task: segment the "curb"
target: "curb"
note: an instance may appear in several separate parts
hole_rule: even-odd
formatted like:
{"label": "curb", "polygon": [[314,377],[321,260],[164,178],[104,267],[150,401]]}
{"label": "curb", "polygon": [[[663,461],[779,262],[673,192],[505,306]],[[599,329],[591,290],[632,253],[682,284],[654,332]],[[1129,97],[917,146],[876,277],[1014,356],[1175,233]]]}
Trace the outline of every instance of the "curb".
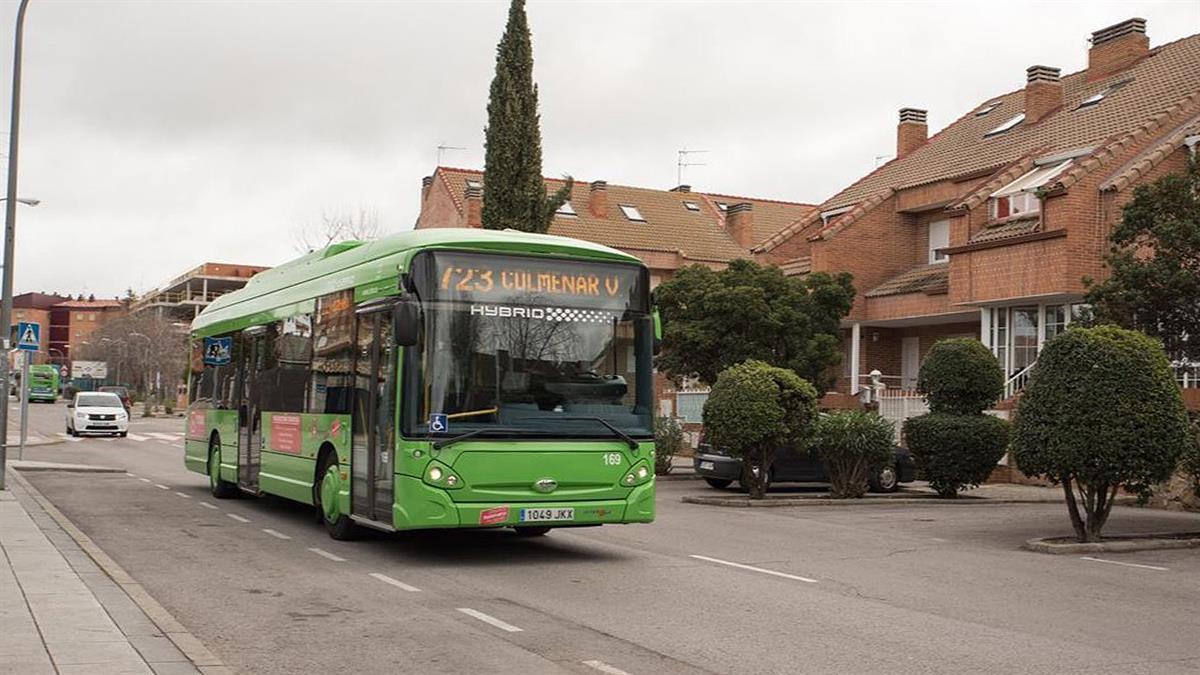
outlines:
{"label": "curb", "polygon": [[[683,503],[736,508],[762,508],[808,506],[871,506],[894,505],[982,506],[1000,504],[1062,504],[1063,500],[1012,498],[962,497],[952,499],[943,499],[935,497],[914,498],[913,497],[844,499],[822,498],[770,498],[759,500],[752,500],[747,497],[725,497],[685,496],[680,498]],[[1125,505],[1137,503],[1134,498],[1124,504],[1118,500],[1117,505]]]}
{"label": "curb", "polygon": [[126,594],[195,667],[207,675],[217,675],[233,672],[197,638],[181,624],[135,580],[21,475],[21,471],[14,471],[13,476],[35,501]]}
{"label": "curb", "polygon": [[1116,535],[1113,540],[1087,543],[1055,541],[1062,538],[1040,538],[1028,540],[1021,545],[1023,549],[1035,552],[1049,554],[1067,554],[1117,552],[1126,552],[1175,549],[1200,548],[1200,533],[1155,533],[1142,535]]}
{"label": "curb", "polygon": [[95,466],[71,464],[59,464],[43,462],[35,462],[28,460],[14,460],[9,462],[8,468],[20,472],[48,472],[52,471],[59,472],[84,473],[124,473],[127,469],[117,467]]}

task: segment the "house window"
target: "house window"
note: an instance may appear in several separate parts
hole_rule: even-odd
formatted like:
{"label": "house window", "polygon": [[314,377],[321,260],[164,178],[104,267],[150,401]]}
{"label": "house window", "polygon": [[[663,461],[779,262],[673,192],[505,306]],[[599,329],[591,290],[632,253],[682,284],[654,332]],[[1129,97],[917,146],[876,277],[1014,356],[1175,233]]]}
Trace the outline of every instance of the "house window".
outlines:
{"label": "house window", "polygon": [[684,201],[683,203],[686,209],[690,211],[697,212],[701,209],[698,203],[693,201]]}
{"label": "house window", "polygon": [[1008,372],[1007,360],[1008,350],[1008,307],[992,308],[992,324],[991,322],[993,351],[1004,372]]}
{"label": "house window", "polygon": [[723,212],[727,211],[728,205],[727,203],[718,201],[716,204],[719,210]]}
{"label": "house window", "polygon": [[985,104],[974,113],[977,117],[986,115],[996,108],[1001,104],[1001,100],[994,100]]}
{"label": "house window", "polygon": [[1048,341],[1065,331],[1069,321],[1067,305],[1045,305],[1045,340]]}
{"label": "house window", "polygon": [[555,215],[572,218],[578,217],[569,200],[565,200],[558,208]]}
{"label": "house window", "polygon": [[482,183],[478,180],[466,179],[466,186],[469,188],[482,188]]}
{"label": "house window", "polygon": [[1079,109],[1093,106],[1099,103],[1105,98],[1113,93],[1125,85],[1132,81],[1132,78],[1126,80],[1114,83],[1101,91],[1086,98],[1078,105],[1077,109]]}
{"label": "house window", "polygon": [[934,222],[929,224],[928,240],[928,263],[943,263],[949,261],[949,255],[940,250],[949,246],[949,221],[945,220]]}
{"label": "house window", "polygon": [[985,138],[1003,133],[1013,128],[1022,122],[1025,116],[1023,111],[985,134]]}
{"label": "house window", "polygon": [[1068,168],[1073,163],[1072,158],[1059,162],[1035,167],[991,195],[989,206],[989,214],[992,219],[1000,219],[1015,215],[1040,211],[1041,201],[1036,192]]}
{"label": "house window", "polygon": [[645,220],[636,207],[632,205],[622,204],[619,207],[626,218],[632,221],[637,221],[644,222]]}

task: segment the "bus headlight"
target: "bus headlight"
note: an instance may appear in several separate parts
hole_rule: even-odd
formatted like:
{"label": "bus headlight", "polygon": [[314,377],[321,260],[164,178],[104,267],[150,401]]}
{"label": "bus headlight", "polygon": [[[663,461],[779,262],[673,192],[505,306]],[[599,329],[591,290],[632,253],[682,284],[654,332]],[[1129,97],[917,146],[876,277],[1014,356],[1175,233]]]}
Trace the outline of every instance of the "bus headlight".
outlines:
{"label": "bus headlight", "polygon": [[430,462],[425,471],[424,478],[425,483],[433,486],[445,489],[454,489],[461,488],[463,484],[462,479],[458,476],[447,466],[435,460]]}
{"label": "bus headlight", "polygon": [[633,487],[647,482],[653,478],[653,474],[648,465],[644,461],[638,463],[627,472],[621,480],[621,484],[626,487]]}

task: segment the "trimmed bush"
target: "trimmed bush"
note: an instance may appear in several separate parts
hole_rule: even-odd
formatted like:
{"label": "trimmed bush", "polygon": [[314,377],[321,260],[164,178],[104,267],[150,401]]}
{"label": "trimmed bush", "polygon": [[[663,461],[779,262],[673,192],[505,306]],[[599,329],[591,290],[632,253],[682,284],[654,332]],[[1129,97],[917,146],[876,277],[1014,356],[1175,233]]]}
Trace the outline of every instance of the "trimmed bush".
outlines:
{"label": "trimmed bush", "polygon": [[817,420],[815,426],[814,451],[825,466],[831,484],[830,495],[835,498],[860,498],[867,492],[870,476],[882,466],[892,460],[894,453],[893,446],[894,430],[893,423],[873,412],[855,410],[827,414]]}
{"label": "trimmed bush", "polygon": [[972,338],[950,338],[935,343],[924,360],[920,368],[917,387],[920,392],[926,395],[931,412],[962,415],[976,415],[989,408],[1003,395],[1005,379],[1003,371],[996,358],[986,346]]}
{"label": "trimmed bush", "polygon": [[672,469],[671,458],[680,452],[684,442],[683,430],[678,421],[670,417],[656,417],[654,424],[655,440],[655,475],[668,475]]}
{"label": "trimmed bush", "polygon": [[908,447],[922,475],[941,497],[954,498],[959,491],[985,482],[1007,449],[1009,438],[1009,425],[1005,420],[987,415],[954,415],[942,413],[932,413],[907,420],[904,428]]}
{"label": "trimmed bush", "polygon": [[817,392],[813,386],[790,370],[774,367],[758,360],[748,360],[723,370],[718,376],[704,407],[703,420],[709,440],[715,445],[742,459],[742,483],[748,488],[751,498],[762,498],[764,491],[765,468],[770,467],[778,450],[785,447],[803,445],[810,435],[817,415]]}
{"label": "trimmed bush", "polygon": [[1063,486],[1072,525],[1080,542],[1098,541],[1119,488],[1146,496],[1152,484],[1168,480],[1182,455],[1193,449],[1196,441],[1161,343],[1140,333],[1111,326],[1093,328],[1074,328],[1046,343],[1018,405],[1013,450],[1019,468],[1027,474],[1043,476]]}

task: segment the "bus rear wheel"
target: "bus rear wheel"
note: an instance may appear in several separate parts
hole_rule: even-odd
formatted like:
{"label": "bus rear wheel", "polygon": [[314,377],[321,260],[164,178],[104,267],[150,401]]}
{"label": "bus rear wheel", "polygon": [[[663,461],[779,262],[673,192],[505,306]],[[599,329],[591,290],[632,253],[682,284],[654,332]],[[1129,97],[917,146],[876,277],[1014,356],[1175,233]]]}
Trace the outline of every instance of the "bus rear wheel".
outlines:
{"label": "bus rear wheel", "polygon": [[210,442],[208,457],[208,471],[210,487],[210,492],[215,498],[226,499],[234,497],[236,493],[236,487],[233,483],[223,480],[220,475],[220,444],[218,436],[214,436]]}
{"label": "bus rear wheel", "polygon": [[342,482],[340,468],[335,455],[331,452],[326,454],[322,461],[321,468],[318,474],[318,484],[315,491],[315,504],[328,533],[334,540],[349,540],[355,538],[357,532],[353,522],[347,515],[340,513],[339,498]]}

